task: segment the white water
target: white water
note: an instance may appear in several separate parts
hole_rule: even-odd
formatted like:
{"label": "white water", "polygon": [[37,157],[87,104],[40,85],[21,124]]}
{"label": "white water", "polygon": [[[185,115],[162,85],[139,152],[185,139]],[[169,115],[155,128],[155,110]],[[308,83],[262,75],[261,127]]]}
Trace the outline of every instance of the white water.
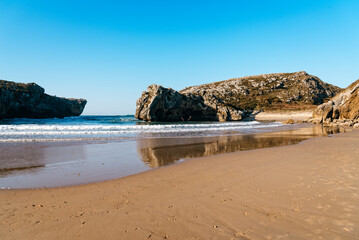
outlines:
{"label": "white water", "polygon": [[218,123],[220,122],[172,123],[145,123],[127,116],[123,117],[119,116],[112,117],[104,116],[105,117],[98,116],[94,117],[88,117],[72,118],[61,120],[58,119],[54,120],[15,120],[12,122],[3,122],[0,126],[0,142],[27,141],[33,141],[68,140],[128,138],[148,136],[153,136],[157,137],[166,136],[174,137],[185,136],[206,136],[228,134],[241,134],[268,131],[272,128],[278,127],[282,125],[281,123],[250,121]]}

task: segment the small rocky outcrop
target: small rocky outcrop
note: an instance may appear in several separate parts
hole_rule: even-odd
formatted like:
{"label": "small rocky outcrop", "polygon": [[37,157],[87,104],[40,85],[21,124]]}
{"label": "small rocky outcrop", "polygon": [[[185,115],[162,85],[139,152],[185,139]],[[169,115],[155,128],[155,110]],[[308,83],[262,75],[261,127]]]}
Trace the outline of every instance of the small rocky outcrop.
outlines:
{"label": "small rocky outcrop", "polygon": [[313,113],[313,118],[310,120],[315,123],[336,123],[350,126],[354,125],[359,126],[355,124],[359,123],[359,80],[358,80],[352,84],[347,88],[334,97],[326,103],[320,105]]}
{"label": "small rocky outcrop", "polygon": [[87,102],[85,99],[70,99],[47,95],[44,89],[35,83],[28,83],[28,84],[12,82],[10,81],[0,80],[0,119],[11,118],[60,118],[72,116],[78,116],[82,113]]}
{"label": "small rocky outcrop", "polygon": [[313,109],[318,105],[324,102],[331,97],[335,96],[341,89],[337,87],[323,82],[317,77],[310,75],[305,72],[297,72],[293,73],[282,73],[268,74],[238,78],[186,88],[178,92],[172,89],[156,85],[151,85],[136,102],[136,112],[135,117],[141,120],[150,121],[203,121],[207,120],[216,121],[236,121],[241,120],[247,115],[255,111],[280,110],[304,110]]}

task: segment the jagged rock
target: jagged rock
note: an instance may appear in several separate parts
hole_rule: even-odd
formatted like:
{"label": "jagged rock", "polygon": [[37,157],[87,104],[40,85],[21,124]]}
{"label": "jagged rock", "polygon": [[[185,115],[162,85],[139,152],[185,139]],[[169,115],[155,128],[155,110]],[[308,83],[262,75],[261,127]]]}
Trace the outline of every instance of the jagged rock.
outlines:
{"label": "jagged rock", "polygon": [[320,104],[340,91],[340,88],[334,86],[323,82],[317,77],[310,75],[305,72],[297,72],[293,73],[284,73],[268,74],[238,78],[186,88],[178,92],[172,89],[168,89],[161,86],[153,85],[148,87],[147,92],[143,92],[141,97],[136,101],[136,118],[147,121],[186,121],[190,120],[197,121],[209,120],[228,121],[235,121],[242,120],[247,113],[247,115],[254,111],[286,109],[284,110],[303,110],[314,109],[316,105]]}
{"label": "jagged rock", "polygon": [[[320,105],[313,113],[313,117],[310,121],[317,123],[340,122],[340,121],[345,122],[345,120],[359,120],[359,80],[358,80],[352,84],[347,88],[334,97],[328,102]],[[349,123],[345,124],[349,126]]]}
{"label": "jagged rock", "polygon": [[53,117],[61,118],[71,116],[77,116],[81,114],[87,102],[85,99],[69,99],[52,96],[45,94],[45,89],[34,83],[25,84],[2,80],[0,80],[0,119],[9,118],[55,118]]}
{"label": "jagged rock", "polygon": [[147,92],[143,92],[141,97],[137,100],[136,105],[137,107],[135,117],[139,119],[152,122],[153,121],[213,121],[217,120],[221,121],[232,120],[241,120],[241,112],[227,107],[218,106],[217,110],[211,106],[207,105],[202,97],[199,96],[187,95],[182,94],[172,89],[153,84],[147,88]]}

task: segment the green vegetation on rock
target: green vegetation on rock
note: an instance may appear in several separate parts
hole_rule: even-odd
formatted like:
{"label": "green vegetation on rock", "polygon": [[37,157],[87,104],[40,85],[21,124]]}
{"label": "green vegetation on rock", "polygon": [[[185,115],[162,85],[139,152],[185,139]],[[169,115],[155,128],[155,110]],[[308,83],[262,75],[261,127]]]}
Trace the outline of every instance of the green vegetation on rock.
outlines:
{"label": "green vegetation on rock", "polygon": [[326,101],[337,94],[341,90],[340,88],[326,83],[322,81],[317,77],[303,71],[292,73],[279,73],[258,75],[239,78],[235,78],[223,81],[195,86],[186,88],[179,92],[183,94],[189,94],[200,95],[209,100],[214,97],[221,100],[224,104],[232,107],[238,110],[306,110],[313,109],[318,105]]}
{"label": "green vegetation on rock", "polygon": [[189,87],[178,92],[172,89],[165,88],[154,84],[148,87],[136,103],[136,118],[147,121],[201,121],[205,120],[234,121],[243,119],[248,113],[259,110],[261,111],[276,110],[311,110],[328,99],[336,95],[341,89],[338,87],[325,83],[315,76],[310,75],[303,71],[292,73],[280,73],[268,74],[229,79],[229,80]]}

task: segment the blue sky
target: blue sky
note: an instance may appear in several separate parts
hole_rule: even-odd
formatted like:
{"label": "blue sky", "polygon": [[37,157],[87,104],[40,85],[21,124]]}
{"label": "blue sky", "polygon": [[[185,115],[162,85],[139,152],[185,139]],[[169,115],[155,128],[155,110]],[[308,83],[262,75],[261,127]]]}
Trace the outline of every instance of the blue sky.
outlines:
{"label": "blue sky", "polygon": [[20,82],[35,82],[42,86],[49,94],[67,97],[82,97],[89,101],[83,114],[135,114],[135,102],[148,85],[155,83],[178,90],[190,86],[237,77],[277,72],[291,72],[304,70],[332,84],[345,87],[359,78],[359,1],[355,0],[277,0],[197,1],[193,0],[151,1],[134,0],[128,1],[78,1],[0,0],[0,78]]}

